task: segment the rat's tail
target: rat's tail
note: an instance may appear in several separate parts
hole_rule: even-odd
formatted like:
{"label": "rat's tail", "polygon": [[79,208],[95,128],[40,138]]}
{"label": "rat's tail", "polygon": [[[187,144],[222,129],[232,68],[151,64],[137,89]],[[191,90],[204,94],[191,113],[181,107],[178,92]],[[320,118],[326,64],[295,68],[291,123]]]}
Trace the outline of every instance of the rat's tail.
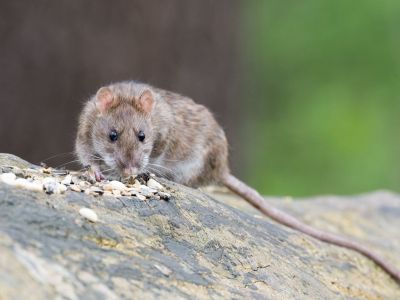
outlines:
{"label": "rat's tail", "polygon": [[314,228],[304,223],[292,216],[280,210],[269,205],[261,195],[257,191],[235,177],[228,173],[223,180],[223,184],[229,189],[243,198],[267,216],[279,223],[287,226],[304,233],[319,240],[332,244],[347,248],[358,252],[371,259],[389,274],[400,284],[400,271],[377,254],[366,247],[356,242],[337,235]]}

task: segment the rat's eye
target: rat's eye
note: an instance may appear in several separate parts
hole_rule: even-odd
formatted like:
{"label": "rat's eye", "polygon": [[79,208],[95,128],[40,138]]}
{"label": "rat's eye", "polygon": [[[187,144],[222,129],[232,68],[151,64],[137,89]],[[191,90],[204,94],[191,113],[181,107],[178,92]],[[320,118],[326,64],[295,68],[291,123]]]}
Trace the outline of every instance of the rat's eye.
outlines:
{"label": "rat's eye", "polygon": [[143,142],[145,138],[145,135],[143,131],[141,130],[139,131],[137,136],[140,142]]}
{"label": "rat's eye", "polygon": [[114,129],[110,131],[109,136],[111,142],[114,142],[118,140],[118,132]]}

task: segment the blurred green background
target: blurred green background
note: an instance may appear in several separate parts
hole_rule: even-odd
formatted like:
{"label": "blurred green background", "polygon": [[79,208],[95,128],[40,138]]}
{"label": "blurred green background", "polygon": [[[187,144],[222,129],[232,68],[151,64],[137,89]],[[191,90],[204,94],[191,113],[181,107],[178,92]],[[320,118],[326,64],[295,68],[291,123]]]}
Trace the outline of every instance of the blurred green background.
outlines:
{"label": "blurred green background", "polygon": [[315,194],[350,194],[379,189],[392,189],[400,192],[400,146],[399,142],[400,90],[400,2],[388,0],[378,1],[320,1],[316,0],[302,1],[253,1],[241,2],[243,29],[241,39],[243,58],[242,66],[244,87],[242,95],[246,121],[241,133],[246,148],[245,179],[263,193],[300,196]]}

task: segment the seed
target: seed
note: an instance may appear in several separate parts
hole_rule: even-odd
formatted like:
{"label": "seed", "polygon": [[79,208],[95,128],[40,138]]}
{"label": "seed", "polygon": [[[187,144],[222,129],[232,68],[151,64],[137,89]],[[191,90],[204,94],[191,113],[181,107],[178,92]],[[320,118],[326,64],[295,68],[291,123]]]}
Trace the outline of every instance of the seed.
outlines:
{"label": "seed", "polygon": [[26,187],[30,190],[35,191],[43,191],[43,185],[40,181],[36,180],[32,181],[34,182],[30,182],[30,184]]}
{"label": "seed", "polygon": [[57,183],[57,189],[58,187],[57,192],[58,193],[62,194],[66,192],[67,188],[64,184]]}
{"label": "seed", "polygon": [[56,169],[52,171],[53,176],[54,175],[63,176],[68,175],[69,172],[66,170],[60,170]]}
{"label": "seed", "polygon": [[121,191],[119,190],[112,190],[113,195],[116,196],[121,196]]}
{"label": "seed", "polygon": [[140,182],[137,180],[135,180],[133,184],[133,187],[138,188],[141,186]]}
{"label": "seed", "polygon": [[146,197],[140,194],[137,194],[136,197],[140,200],[146,200]]}
{"label": "seed", "polygon": [[117,190],[122,191],[126,189],[127,187],[121,182],[113,180],[103,186],[104,190],[113,191],[113,190]]}
{"label": "seed", "polygon": [[92,186],[89,190],[91,194],[97,195],[101,195],[105,192],[100,188],[95,186]]}
{"label": "seed", "polygon": [[43,181],[43,185],[44,189],[47,194],[52,194],[57,192],[57,183],[55,179],[50,177],[45,177]]}
{"label": "seed", "polygon": [[15,185],[18,187],[30,190],[37,191],[42,191],[43,189],[43,185],[38,181],[30,181],[26,179],[22,178],[17,178],[15,182]]}
{"label": "seed", "polygon": [[77,192],[81,192],[82,191],[80,187],[77,185],[70,185],[70,189],[73,191]]}
{"label": "seed", "polygon": [[46,177],[43,181],[43,187],[47,194],[63,194],[67,189],[68,188],[64,185],[59,183],[55,180],[55,178],[50,177]]}
{"label": "seed", "polygon": [[76,184],[78,184],[80,180],[79,179],[77,176],[72,176],[71,183]]}
{"label": "seed", "polygon": [[154,189],[159,190],[163,190],[164,188],[163,186],[152,178],[150,178],[147,183],[147,186]]}
{"label": "seed", "polygon": [[122,182],[116,181],[111,181],[110,183],[113,187],[113,189],[118,190],[120,190],[121,191],[126,189],[126,187]]}
{"label": "seed", "polygon": [[86,181],[80,181],[79,184],[79,186],[83,189],[90,187],[90,183]]}
{"label": "seed", "polygon": [[148,194],[152,194],[157,193],[157,190],[154,189],[146,186],[145,185],[141,185],[139,189],[140,193],[147,195]]}
{"label": "seed", "polygon": [[171,195],[167,193],[163,192],[158,192],[158,196],[159,195],[161,199],[165,200],[169,200],[171,197]]}
{"label": "seed", "polygon": [[41,169],[42,173],[47,174],[51,174],[51,170],[52,172],[51,168],[43,168]]}
{"label": "seed", "polygon": [[92,222],[96,222],[98,221],[98,217],[97,215],[92,209],[84,207],[79,210],[79,214],[88,220]]}
{"label": "seed", "polygon": [[72,181],[72,176],[70,175],[68,175],[60,182],[65,185],[70,185]]}
{"label": "seed", "polygon": [[5,183],[10,185],[14,185],[16,184],[15,180],[16,182],[16,175],[13,173],[4,173],[0,175],[0,180]]}

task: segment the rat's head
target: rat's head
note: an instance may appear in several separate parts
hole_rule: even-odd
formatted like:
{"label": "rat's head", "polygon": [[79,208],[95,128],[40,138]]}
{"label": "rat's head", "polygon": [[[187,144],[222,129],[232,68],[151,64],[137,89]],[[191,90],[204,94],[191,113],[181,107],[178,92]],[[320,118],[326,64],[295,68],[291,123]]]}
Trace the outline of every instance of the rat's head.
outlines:
{"label": "rat's head", "polygon": [[96,106],[98,114],[93,125],[92,139],[94,148],[97,155],[99,155],[110,169],[117,170],[121,175],[126,176],[139,173],[145,171],[153,145],[153,129],[150,121],[150,117],[154,104],[154,94],[148,89],[141,91],[137,97],[125,95],[110,87],[101,87],[96,95]]}

